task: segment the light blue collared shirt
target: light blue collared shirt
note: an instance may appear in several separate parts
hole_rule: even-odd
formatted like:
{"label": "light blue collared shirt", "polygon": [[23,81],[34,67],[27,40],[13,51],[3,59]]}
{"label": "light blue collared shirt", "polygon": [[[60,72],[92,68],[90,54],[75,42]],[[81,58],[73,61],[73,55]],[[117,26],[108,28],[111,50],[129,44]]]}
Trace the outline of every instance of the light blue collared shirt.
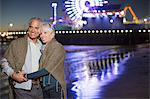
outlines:
{"label": "light blue collared shirt", "polygon": [[[28,47],[26,56],[25,60],[25,64],[23,66],[22,70],[24,70],[26,74],[27,73],[31,73],[37,71],[39,68],[39,60],[41,56],[41,52],[40,51],[42,44],[38,39],[38,42],[37,43],[33,43],[32,41],[28,39]],[[2,72],[4,72],[9,76],[11,76],[14,72],[14,71],[7,61],[8,60],[4,58],[4,59],[1,60],[2,64]],[[29,90],[31,90],[32,85],[32,81],[30,80],[26,81],[28,82],[17,83],[16,81],[14,87],[17,88]]]}

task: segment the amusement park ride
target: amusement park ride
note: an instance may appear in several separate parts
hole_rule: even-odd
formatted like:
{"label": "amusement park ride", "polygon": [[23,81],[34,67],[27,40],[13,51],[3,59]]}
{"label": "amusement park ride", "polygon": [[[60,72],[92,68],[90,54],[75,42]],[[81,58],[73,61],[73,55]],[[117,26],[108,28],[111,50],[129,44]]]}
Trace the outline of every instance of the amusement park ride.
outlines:
{"label": "amusement park ride", "polygon": [[[134,2],[131,0],[123,0],[125,4],[109,4],[109,0],[64,0],[65,15],[63,17],[59,18],[57,16],[57,12],[56,14],[57,8],[57,3],[52,3],[53,10],[54,12],[54,16],[45,21],[52,23],[56,31],[56,36],[59,40],[65,44],[111,44],[115,44],[120,43],[118,44],[123,44],[127,41],[135,43],[136,42],[145,42],[149,41],[149,37],[150,29],[149,31],[150,25],[150,17],[145,18],[143,19],[139,19],[136,15],[132,9],[130,5],[134,6]],[[3,42],[4,41],[5,41],[17,38],[26,34],[26,31],[17,32],[11,31],[7,31],[9,32],[0,32],[0,36]],[[129,13],[131,15],[130,20],[130,22],[128,18]],[[82,39],[86,37],[88,37],[86,39]],[[115,2],[115,0],[113,1],[111,2]]]}
{"label": "amusement park ride", "polygon": [[[123,12],[124,10],[124,13],[128,12],[126,11],[129,10],[133,17],[133,21],[138,24],[139,22],[138,18],[134,12],[129,4],[124,8]],[[124,15],[125,17],[125,14]]]}
{"label": "amusement park ride", "polygon": [[[125,7],[121,8],[122,5],[120,4],[108,4],[110,3],[106,0],[66,0],[65,3],[66,14],[67,14],[70,19],[73,25],[74,23],[79,29],[83,27],[82,26],[87,24],[88,22],[84,20],[83,21],[83,17],[90,18],[103,17],[107,17],[111,18],[109,19],[111,23],[114,21],[110,16],[112,17],[114,16],[118,16],[123,19],[122,22],[124,24],[139,24],[141,23],[136,15],[132,9],[132,8],[129,3],[130,2],[131,4],[131,0],[130,1],[126,0],[124,0],[125,5],[126,3]],[[126,13],[129,11],[132,16],[132,20],[131,21],[127,21],[126,18]]]}

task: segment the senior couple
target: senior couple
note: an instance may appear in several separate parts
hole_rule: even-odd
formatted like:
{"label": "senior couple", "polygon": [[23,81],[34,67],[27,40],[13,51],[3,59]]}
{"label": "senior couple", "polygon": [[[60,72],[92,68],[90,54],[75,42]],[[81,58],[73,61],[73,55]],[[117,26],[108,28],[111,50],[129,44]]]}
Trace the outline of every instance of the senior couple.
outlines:
{"label": "senior couple", "polygon": [[28,73],[32,73],[44,68],[59,82],[63,90],[64,95],[63,95],[62,99],[67,99],[66,96],[67,95],[66,90],[66,84],[64,74],[64,67],[65,51],[63,47],[55,38],[55,32],[53,28],[50,24],[44,22],[39,18],[34,17],[29,20],[27,33],[24,37],[13,40],[10,44],[3,57],[1,61],[2,72],[6,73],[11,79],[10,82],[12,86],[13,84],[14,98],[17,99],[43,99],[43,94],[42,89],[39,83],[41,79],[40,78],[31,80],[28,80],[24,75]]}

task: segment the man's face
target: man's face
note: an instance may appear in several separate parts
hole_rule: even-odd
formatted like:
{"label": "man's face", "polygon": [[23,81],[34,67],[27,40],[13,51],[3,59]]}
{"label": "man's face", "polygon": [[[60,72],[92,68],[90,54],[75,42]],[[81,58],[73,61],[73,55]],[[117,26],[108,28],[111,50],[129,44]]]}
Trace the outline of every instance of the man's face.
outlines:
{"label": "man's face", "polygon": [[40,31],[40,22],[37,20],[31,20],[33,21],[29,24],[28,33],[29,38],[33,40],[33,39],[37,39],[39,37]]}

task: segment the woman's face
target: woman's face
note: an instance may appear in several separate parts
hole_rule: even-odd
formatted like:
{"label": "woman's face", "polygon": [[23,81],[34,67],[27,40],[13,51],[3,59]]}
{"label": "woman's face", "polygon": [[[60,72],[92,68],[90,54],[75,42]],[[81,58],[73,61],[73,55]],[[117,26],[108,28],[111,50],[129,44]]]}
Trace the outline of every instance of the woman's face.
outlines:
{"label": "woman's face", "polygon": [[50,31],[47,27],[42,27],[41,30],[40,37],[43,43],[47,43],[51,41],[54,36],[54,33],[51,33],[54,31]]}

